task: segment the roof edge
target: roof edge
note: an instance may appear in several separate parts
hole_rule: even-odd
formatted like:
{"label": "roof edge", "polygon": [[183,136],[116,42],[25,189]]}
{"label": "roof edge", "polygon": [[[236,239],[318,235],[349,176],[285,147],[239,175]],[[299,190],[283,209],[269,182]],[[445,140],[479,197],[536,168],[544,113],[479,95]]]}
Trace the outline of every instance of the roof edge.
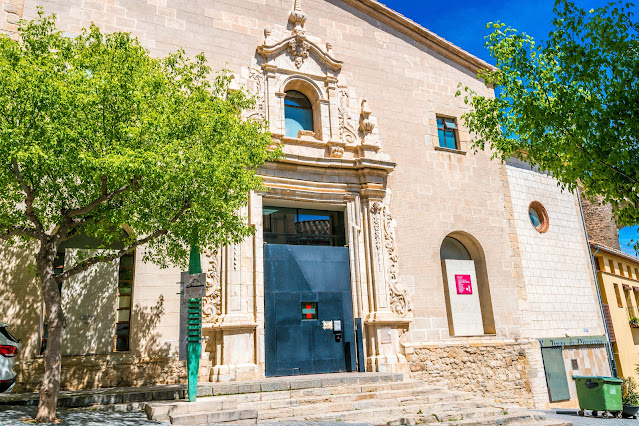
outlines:
{"label": "roof edge", "polygon": [[350,5],[387,24],[397,30],[428,47],[445,57],[475,73],[484,69],[494,70],[495,67],[479,58],[469,53],[394,10],[387,6],[375,0],[341,0],[345,3]]}
{"label": "roof edge", "polygon": [[590,246],[599,250],[602,251],[627,259],[636,263],[639,263],[639,258],[636,257],[619,250],[614,249],[597,243],[591,242],[590,241]]}

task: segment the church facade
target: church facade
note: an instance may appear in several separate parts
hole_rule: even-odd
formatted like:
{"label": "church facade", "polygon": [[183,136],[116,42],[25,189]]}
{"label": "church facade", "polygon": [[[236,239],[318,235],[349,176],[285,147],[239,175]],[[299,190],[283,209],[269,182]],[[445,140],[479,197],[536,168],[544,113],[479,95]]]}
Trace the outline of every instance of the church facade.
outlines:
{"label": "church facade", "polygon": [[[106,31],[130,31],[154,55],[161,56],[182,47],[191,55],[204,52],[213,69],[228,68],[235,76],[234,87],[244,87],[258,96],[257,106],[246,117],[268,119],[274,146],[281,146],[285,157],[260,168],[268,192],[251,194],[244,214],[256,233],[244,242],[202,254],[208,280],[203,309],[204,345],[200,376],[205,381],[247,380],[266,376],[361,370],[398,372],[465,390],[488,393],[500,400],[530,407],[574,406],[576,400],[570,374],[610,375],[607,344],[578,198],[557,188],[553,179],[521,164],[492,161],[490,152],[474,152],[461,116],[468,108],[456,93],[459,84],[491,97],[494,91],[476,78],[477,71],[489,65],[374,0],[253,0],[181,2],[169,0],[85,0],[61,1],[3,0],[2,30],[15,36],[15,16],[34,19],[38,4],[57,16],[58,27],[72,36],[93,22]],[[142,263],[140,251],[122,262],[106,265],[103,272],[63,284],[62,293],[69,320],[64,351],[63,388],[73,388],[183,382],[184,362],[179,360],[180,272]],[[19,388],[34,389],[41,376],[41,352],[47,336],[36,282],[26,267],[27,254],[6,250],[3,289],[11,296],[0,311],[26,344],[19,363]],[[547,378],[562,368],[567,382],[558,386]]]}

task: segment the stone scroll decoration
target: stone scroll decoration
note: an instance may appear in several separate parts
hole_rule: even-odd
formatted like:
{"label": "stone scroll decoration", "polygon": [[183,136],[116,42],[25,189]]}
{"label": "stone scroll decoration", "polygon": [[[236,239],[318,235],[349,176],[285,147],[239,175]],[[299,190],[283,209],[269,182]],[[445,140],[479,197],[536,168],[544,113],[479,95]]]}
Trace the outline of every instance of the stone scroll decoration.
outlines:
{"label": "stone scroll decoration", "polygon": [[328,44],[326,50],[322,48],[317,44],[308,39],[304,26],[308,17],[301,9],[300,0],[295,0],[293,8],[289,15],[289,21],[293,26],[290,36],[286,37],[278,42],[271,43],[271,30],[267,27],[265,30],[265,39],[262,45],[258,46],[257,52],[261,55],[266,58],[272,57],[282,51],[286,50],[293,60],[296,67],[300,69],[312,51],[323,63],[333,70],[338,70],[342,67],[342,62],[337,60],[332,57],[332,47]]}
{"label": "stone scroll decoration", "polygon": [[[401,317],[406,317],[412,310],[412,305],[408,291],[401,286],[399,282],[399,275],[398,256],[396,238],[394,229],[395,225],[389,206],[381,202],[374,202],[371,207],[371,212],[373,216],[373,222],[375,238],[375,244],[378,251],[378,264],[381,264],[382,255],[386,261],[386,278],[389,286],[390,306],[392,312]],[[380,250],[380,246],[383,246],[383,250]]]}
{"label": "stone scroll decoration", "polygon": [[247,118],[261,120],[266,120],[266,109],[264,97],[265,87],[265,79],[263,70],[259,67],[255,66],[248,67],[248,77],[253,86],[253,93],[255,94],[256,102],[254,109],[247,114]]}
{"label": "stone scroll decoration", "polygon": [[218,260],[218,254],[217,250],[205,250],[204,253],[208,259],[207,284],[205,297],[203,299],[202,314],[204,323],[214,323],[221,312],[221,293],[220,270]]}

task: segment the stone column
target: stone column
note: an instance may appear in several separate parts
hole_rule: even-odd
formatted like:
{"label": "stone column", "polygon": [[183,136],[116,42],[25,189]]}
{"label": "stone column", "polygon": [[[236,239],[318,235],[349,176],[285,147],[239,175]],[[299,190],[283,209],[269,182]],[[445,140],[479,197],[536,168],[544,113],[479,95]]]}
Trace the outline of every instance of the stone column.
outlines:
{"label": "stone column", "polygon": [[411,321],[410,302],[407,292],[398,286],[398,262],[393,224],[388,205],[384,202],[372,185],[362,193],[368,193],[363,203],[362,208],[366,230],[367,244],[369,301],[371,309],[365,318],[367,347],[367,371],[408,372],[409,367],[399,341],[400,336],[407,328]]}
{"label": "stone column", "polygon": [[[211,381],[246,380],[259,377],[257,362],[256,340],[255,335],[257,324],[255,320],[254,249],[254,237],[250,237],[238,244],[232,244],[221,249],[220,256],[220,313],[211,326],[214,332],[216,341],[215,348],[216,355],[214,366],[211,373]],[[249,218],[249,225],[253,225],[255,214],[250,205],[241,212]]]}

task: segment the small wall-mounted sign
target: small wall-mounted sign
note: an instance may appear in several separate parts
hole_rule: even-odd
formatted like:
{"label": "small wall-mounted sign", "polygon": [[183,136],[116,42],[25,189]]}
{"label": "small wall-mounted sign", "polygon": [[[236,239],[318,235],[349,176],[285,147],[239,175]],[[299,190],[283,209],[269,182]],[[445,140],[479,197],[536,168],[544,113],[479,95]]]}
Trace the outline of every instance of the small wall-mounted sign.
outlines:
{"label": "small wall-mounted sign", "polygon": [[316,320],[317,318],[317,302],[302,302],[301,309],[302,307],[302,319],[305,320]]}
{"label": "small wall-mounted sign", "polygon": [[205,297],[206,293],[206,273],[201,273],[199,274],[186,274],[186,280],[184,290],[184,295],[185,299],[190,299],[201,298]]}
{"label": "small wall-mounted sign", "polygon": [[472,281],[470,275],[455,275],[455,280],[456,284],[457,294],[467,294],[472,295]]}
{"label": "small wall-mounted sign", "polygon": [[322,321],[322,328],[325,330],[333,330],[333,321]]}

